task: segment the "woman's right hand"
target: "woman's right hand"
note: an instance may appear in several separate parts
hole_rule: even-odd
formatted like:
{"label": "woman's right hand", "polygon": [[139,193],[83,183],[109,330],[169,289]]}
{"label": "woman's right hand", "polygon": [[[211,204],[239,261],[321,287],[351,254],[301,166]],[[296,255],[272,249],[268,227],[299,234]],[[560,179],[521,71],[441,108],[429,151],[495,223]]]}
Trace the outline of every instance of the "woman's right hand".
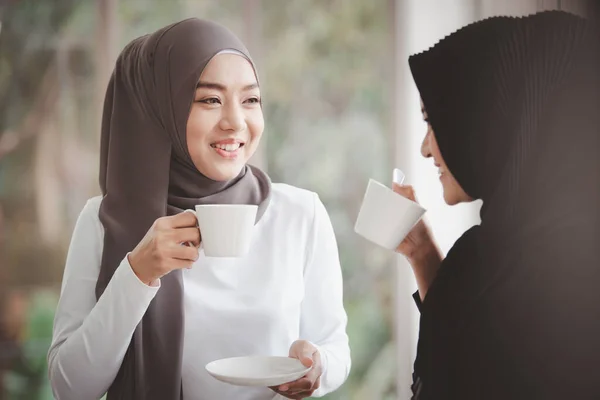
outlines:
{"label": "woman's right hand", "polygon": [[[424,299],[428,289],[436,275],[442,260],[442,255],[433,237],[431,230],[422,218],[413,228],[401,243],[395,251],[405,256],[409,261],[414,272],[421,299]],[[393,190],[397,193],[413,201],[417,202],[414,190],[412,186],[404,185],[400,185],[393,183]]]}
{"label": "woman's right hand", "polygon": [[[430,229],[426,224],[422,218],[413,228],[401,243],[396,250],[396,252],[400,253],[410,260],[418,258],[418,255],[424,252],[434,244],[433,236]],[[400,185],[393,183],[393,191],[415,202],[417,202],[413,187],[408,185]]]}
{"label": "woman's right hand", "polygon": [[[198,248],[200,244],[200,235],[195,214],[191,212],[183,212],[176,215],[162,217],[157,219],[140,242],[129,255],[129,262],[137,277],[144,283],[150,286],[157,286],[157,280],[171,271],[176,269],[189,268],[198,257]],[[186,245],[189,241],[193,246]]]}

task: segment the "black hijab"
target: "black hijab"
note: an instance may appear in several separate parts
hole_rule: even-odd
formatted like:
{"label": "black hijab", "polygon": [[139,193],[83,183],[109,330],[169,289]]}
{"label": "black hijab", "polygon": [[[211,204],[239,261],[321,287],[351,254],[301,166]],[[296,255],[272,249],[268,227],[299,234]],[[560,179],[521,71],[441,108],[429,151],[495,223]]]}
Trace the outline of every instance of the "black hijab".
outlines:
{"label": "black hijab", "polygon": [[469,229],[451,248],[421,306],[421,318],[414,387],[419,399],[470,398],[488,399],[537,398],[600,398],[600,381],[595,372],[600,361],[600,262],[596,248],[599,241],[600,171],[598,159],[600,123],[599,114],[597,31],[580,17],[551,10],[523,18],[493,17],[467,26],[450,35],[425,52],[409,57],[409,64],[442,155],[453,176],[471,197],[483,200],[480,225]]}
{"label": "black hijab", "polygon": [[[157,218],[178,213],[185,209],[193,209],[196,204],[221,203],[254,204],[259,206],[257,220],[263,215],[270,199],[270,181],[266,175],[254,167],[246,166],[237,178],[228,182],[213,181],[200,173],[195,167],[188,151],[186,140],[186,126],[198,79],[212,57],[224,50],[239,52],[251,62],[248,51],[235,35],[221,25],[197,19],[187,19],[132,41],[120,54],[107,90],[102,124],[100,184],[104,196],[100,209],[100,218],[105,230],[104,246],[96,293],[100,297],[126,253],[134,248]],[[147,400],[174,400],[182,398],[181,377],[184,321],[182,271],[174,271],[161,278],[161,287],[135,331],[119,372],[108,392],[108,399]]]}

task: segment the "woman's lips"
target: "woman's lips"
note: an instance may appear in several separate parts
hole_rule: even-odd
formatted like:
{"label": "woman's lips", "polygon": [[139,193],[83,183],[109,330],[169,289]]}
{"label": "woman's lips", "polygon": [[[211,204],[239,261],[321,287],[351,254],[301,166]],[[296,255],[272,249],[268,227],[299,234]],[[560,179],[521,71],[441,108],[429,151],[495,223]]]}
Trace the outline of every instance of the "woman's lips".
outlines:
{"label": "woman's lips", "polygon": [[226,159],[236,159],[239,155],[244,144],[245,143],[234,140],[224,140],[211,144],[211,147],[217,154]]}

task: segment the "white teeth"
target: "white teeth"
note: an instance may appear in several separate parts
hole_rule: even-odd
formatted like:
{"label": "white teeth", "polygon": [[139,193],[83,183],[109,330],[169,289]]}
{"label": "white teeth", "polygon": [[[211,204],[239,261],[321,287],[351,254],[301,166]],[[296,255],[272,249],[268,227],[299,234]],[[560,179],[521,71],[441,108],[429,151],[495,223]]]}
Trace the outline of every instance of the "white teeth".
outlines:
{"label": "white teeth", "polygon": [[227,151],[234,151],[240,148],[240,143],[236,143],[234,144],[223,144],[225,145],[219,144],[215,144],[214,147],[217,148]]}

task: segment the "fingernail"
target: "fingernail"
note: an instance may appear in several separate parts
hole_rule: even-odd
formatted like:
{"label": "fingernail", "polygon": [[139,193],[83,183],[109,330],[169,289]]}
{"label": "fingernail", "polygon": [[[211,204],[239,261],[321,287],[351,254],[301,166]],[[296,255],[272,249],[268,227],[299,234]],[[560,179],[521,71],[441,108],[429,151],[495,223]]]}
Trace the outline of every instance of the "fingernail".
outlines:
{"label": "fingernail", "polygon": [[405,179],[405,175],[400,169],[396,168],[395,168],[393,172],[393,182],[399,185],[402,185]]}
{"label": "fingernail", "polygon": [[289,389],[288,386],[281,386],[280,389],[282,391],[287,391]]}

